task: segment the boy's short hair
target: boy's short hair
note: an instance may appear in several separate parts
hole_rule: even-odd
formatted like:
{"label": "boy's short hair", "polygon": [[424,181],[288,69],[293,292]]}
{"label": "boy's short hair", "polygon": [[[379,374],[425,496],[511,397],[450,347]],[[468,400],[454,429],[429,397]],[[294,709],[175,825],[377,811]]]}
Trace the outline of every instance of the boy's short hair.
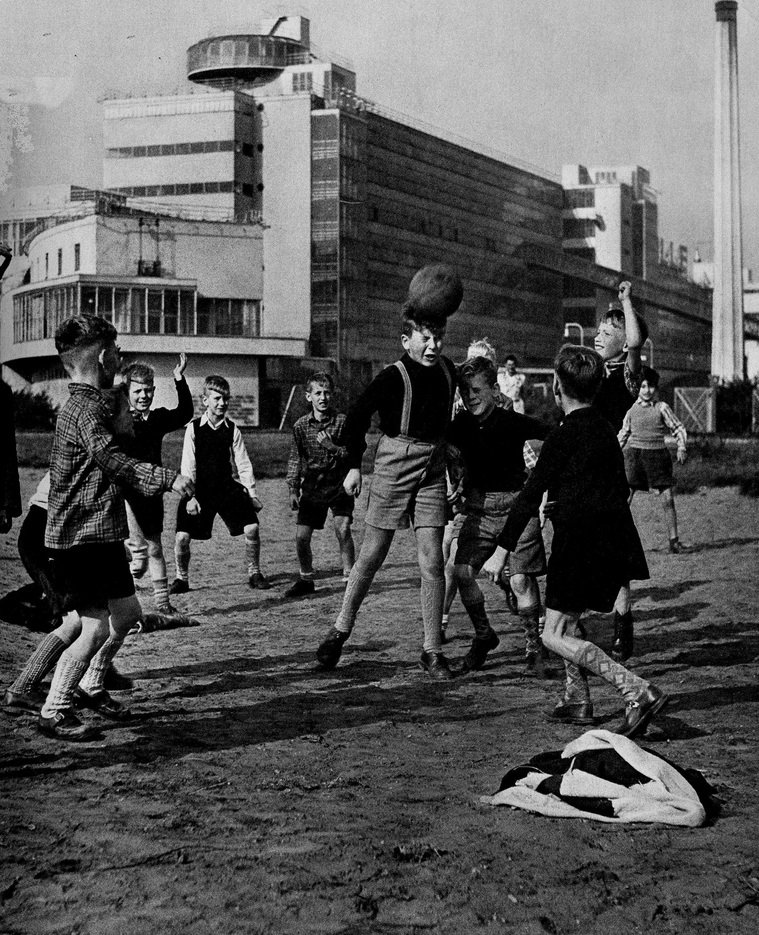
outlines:
{"label": "boy's short hair", "polygon": [[445,332],[448,321],[444,318],[436,318],[430,319],[417,316],[409,316],[404,309],[401,327],[401,333],[409,338],[414,331],[421,331],[425,329],[429,330],[434,336]]}
{"label": "boy's short hair", "polygon": [[492,386],[497,383],[498,376],[496,364],[486,356],[475,356],[464,361],[457,369],[457,383],[460,388],[468,383],[475,377],[480,374],[484,375],[487,381],[488,385]]}
{"label": "boy's short hair", "polygon": [[479,339],[475,339],[471,341],[467,349],[467,359],[475,357],[484,357],[490,360],[495,364],[496,360],[496,352],[494,347],[489,341],[487,337]]}
{"label": "boy's short hair", "polygon": [[504,358],[504,363],[508,362],[510,360],[514,362],[515,367],[519,367],[519,363],[518,360],[514,354],[509,354]]}
{"label": "boy's short hair", "polygon": [[135,382],[144,384],[155,383],[155,371],[153,367],[145,363],[140,362],[136,362],[127,366],[122,373],[123,383],[129,386],[131,382]]}
{"label": "boy's short hair", "polygon": [[602,357],[591,347],[567,344],[560,349],[554,361],[554,370],[563,390],[572,398],[584,403],[591,403],[600,388],[604,373],[604,366]]}
{"label": "boy's short hair", "polygon": [[116,341],[117,331],[114,325],[101,316],[86,313],[70,317],[61,322],[55,333],[55,345],[57,352],[61,355],[68,355],[84,348],[98,346],[102,348]]}
{"label": "boy's short hair", "polygon": [[203,395],[207,395],[209,391],[214,391],[227,398],[231,396],[231,390],[228,381],[223,377],[219,375],[209,375],[204,379]]}
{"label": "boy's short hair", "polygon": [[305,386],[306,392],[310,392],[311,388],[314,384],[326,386],[333,392],[335,388],[335,383],[331,374],[325,371],[319,371],[310,375],[306,381]]}
{"label": "boy's short hair", "polygon": [[[625,331],[625,321],[624,312],[620,303],[616,302],[611,302],[607,310],[601,317],[599,324],[604,323],[611,323]],[[649,329],[644,319],[638,312],[634,312],[641,334],[643,343],[649,338]]]}
{"label": "boy's short hair", "polygon": [[656,388],[659,386],[660,378],[659,372],[650,367],[644,365],[641,367],[640,376],[641,382],[646,381],[651,387]]}

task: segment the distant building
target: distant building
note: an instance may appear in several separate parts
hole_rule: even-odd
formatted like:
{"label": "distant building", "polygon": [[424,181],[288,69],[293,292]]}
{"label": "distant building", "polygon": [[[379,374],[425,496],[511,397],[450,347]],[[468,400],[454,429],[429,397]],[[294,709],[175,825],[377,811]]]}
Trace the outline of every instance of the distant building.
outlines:
{"label": "distant building", "polygon": [[[465,284],[465,303],[449,325],[447,352],[460,359],[472,338],[488,336],[501,354],[516,353],[525,370],[547,374],[567,321],[591,330],[616,289],[615,269],[651,284],[637,285],[639,300],[648,302],[658,355],[672,353],[672,377],[704,370],[699,344],[709,338],[700,289],[691,294],[666,282],[658,292],[649,271],[659,261],[655,195],[642,168],[617,169],[617,181],[591,181],[588,168],[560,181],[385,110],[356,94],[356,75],[349,63],[317,55],[310,43],[308,21],[299,16],[267,20],[256,33],[205,38],[188,49],[188,94],[107,101],[104,106],[104,193],[83,191],[87,209],[72,202],[33,216],[25,230],[32,280],[4,296],[0,348],[3,363],[15,378],[47,386],[56,365],[50,338],[60,305],[45,298],[57,289],[65,309],[92,307],[116,320],[129,355],[153,356],[168,377],[169,356],[184,343],[193,375],[209,370],[233,373],[233,392],[249,401],[244,420],[253,425],[277,425],[293,386],[310,370],[333,367],[343,385],[354,390],[399,354],[399,311],[412,275],[424,264],[446,261],[459,269]],[[180,306],[192,298],[194,319],[173,314],[175,295]],[[70,267],[77,242],[80,254],[80,270]]]}

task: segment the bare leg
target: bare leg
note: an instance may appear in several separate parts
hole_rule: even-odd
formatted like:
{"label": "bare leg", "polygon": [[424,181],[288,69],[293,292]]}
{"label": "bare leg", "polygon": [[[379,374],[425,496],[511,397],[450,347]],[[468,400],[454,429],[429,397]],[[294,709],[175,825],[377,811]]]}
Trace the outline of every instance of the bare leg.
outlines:
{"label": "bare leg", "polygon": [[338,542],[341,556],[343,577],[348,577],[355,562],[355,547],[351,527],[351,518],[347,516],[334,516],[333,519],[335,532]]}

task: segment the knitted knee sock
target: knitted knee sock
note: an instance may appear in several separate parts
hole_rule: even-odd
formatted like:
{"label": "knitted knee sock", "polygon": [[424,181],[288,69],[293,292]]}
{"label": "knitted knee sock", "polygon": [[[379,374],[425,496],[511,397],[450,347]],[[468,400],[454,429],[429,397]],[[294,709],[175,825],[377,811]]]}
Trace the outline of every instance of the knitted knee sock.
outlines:
{"label": "knitted knee sock", "polygon": [[342,606],[335,624],[335,629],[348,634],[352,631],[358,611],[371,585],[374,575],[363,575],[359,570],[359,565],[354,565],[350,573],[344,594]]}
{"label": "knitted knee sock", "polygon": [[86,672],[81,680],[80,687],[91,694],[104,689],[104,680],[108,669],[113,659],[123,644],[123,640],[110,636],[92,659]]}
{"label": "knitted knee sock", "polygon": [[179,580],[187,581],[189,577],[189,567],[191,555],[191,550],[189,541],[185,543],[175,540],[175,546],[174,551],[175,557],[176,575]]}
{"label": "knitted knee sock", "polygon": [[574,654],[573,661],[589,670],[611,684],[629,701],[634,701],[647,689],[648,683],[621,665],[615,662],[596,645],[587,641],[583,641],[580,649]]}
{"label": "knitted knee sock", "polygon": [[169,600],[168,581],[167,577],[152,580],[153,581],[154,598],[157,610],[162,611],[168,610],[170,602]]}
{"label": "knitted knee sock", "polygon": [[519,608],[518,612],[525,635],[525,651],[526,655],[539,655],[541,651],[541,643],[539,631],[539,623],[540,605],[538,603]]}
{"label": "knitted knee sock", "polygon": [[47,674],[52,670],[67,647],[66,643],[53,633],[44,636],[42,640],[27,662],[24,668],[10,687],[11,692],[23,694],[37,688]]}
{"label": "knitted knee sock", "polygon": [[443,607],[445,592],[445,581],[444,576],[432,579],[421,578],[421,602],[424,634],[423,651],[430,653],[441,653],[442,645],[441,628]]}
{"label": "knitted knee sock", "polygon": [[87,670],[88,664],[86,660],[77,659],[68,649],[63,652],[58,661],[48,695],[41,711],[43,717],[49,718],[58,713],[65,712],[72,709],[72,697],[74,690]]}
{"label": "knitted knee sock", "polygon": [[590,696],[588,683],[586,674],[579,666],[572,662],[564,660],[565,674],[565,684],[563,700],[570,702],[585,702],[590,701]]}
{"label": "knitted knee sock", "polygon": [[485,609],[485,602],[483,598],[473,602],[470,602],[462,598],[462,602],[474,626],[475,634],[476,638],[486,638],[491,630],[490,622]]}
{"label": "knitted knee sock", "polygon": [[256,573],[260,572],[260,540],[257,534],[254,538],[251,534],[245,533],[245,556],[247,564],[247,572],[249,576]]}

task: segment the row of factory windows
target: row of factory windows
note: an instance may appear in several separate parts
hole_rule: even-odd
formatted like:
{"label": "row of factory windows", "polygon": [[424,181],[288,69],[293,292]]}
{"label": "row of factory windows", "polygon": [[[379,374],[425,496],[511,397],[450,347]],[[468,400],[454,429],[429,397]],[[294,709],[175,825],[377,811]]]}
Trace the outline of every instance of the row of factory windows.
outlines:
{"label": "row of factory windows", "polygon": [[135,158],[169,156],[205,153],[224,152],[234,152],[253,157],[255,152],[262,152],[264,147],[260,142],[255,147],[252,143],[235,140],[208,140],[185,142],[117,147],[110,147],[106,149],[105,154],[106,158]]}

